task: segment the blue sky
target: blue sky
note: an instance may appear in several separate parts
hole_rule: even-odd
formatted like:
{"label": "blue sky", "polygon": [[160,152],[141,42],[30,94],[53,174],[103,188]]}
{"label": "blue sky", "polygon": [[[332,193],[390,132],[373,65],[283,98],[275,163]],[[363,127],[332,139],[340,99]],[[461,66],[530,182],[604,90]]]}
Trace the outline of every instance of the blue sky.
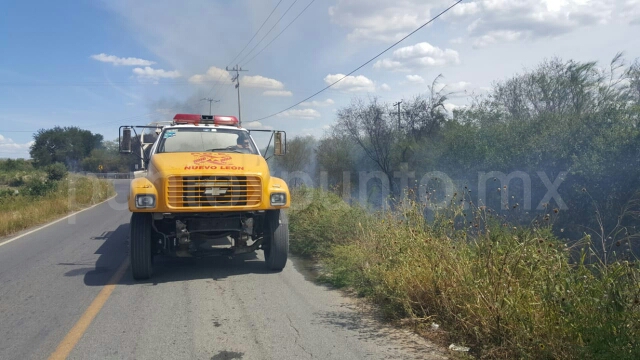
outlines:
{"label": "blue sky", "polygon": [[[198,100],[209,95],[222,101],[214,106],[214,113],[237,115],[237,95],[224,69],[245,45],[280,0],[164,1],[85,1],[65,2],[4,0],[0,6],[0,157],[28,157],[28,148],[35,129],[75,125],[103,134],[106,139],[117,138],[117,126],[169,119],[178,111],[208,112],[208,103]],[[619,51],[624,51],[629,62],[640,56],[640,0],[470,0],[408,39],[331,90],[286,113],[248,126],[280,128],[292,135],[322,135],[325,128],[335,120],[335,110],[348,104],[354,96],[378,96],[382,101],[393,102],[426,92],[431,81],[440,73],[449,89],[479,94],[491,86],[492,81],[503,79],[553,56],[584,61],[599,60],[603,66]],[[346,74],[454,2],[442,0],[316,0],[283,34],[253,60],[246,63],[307,6],[311,0],[282,0],[271,18],[237,60],[249,71],[241,74],[244,124],[288,107],[319,90],[341,74]],[[451,98],[449,108],[465,105],[470,99],[464,95]],[[265,40],[245,57],[263,35]],[[290,8],[280,23],[275,23]]]}

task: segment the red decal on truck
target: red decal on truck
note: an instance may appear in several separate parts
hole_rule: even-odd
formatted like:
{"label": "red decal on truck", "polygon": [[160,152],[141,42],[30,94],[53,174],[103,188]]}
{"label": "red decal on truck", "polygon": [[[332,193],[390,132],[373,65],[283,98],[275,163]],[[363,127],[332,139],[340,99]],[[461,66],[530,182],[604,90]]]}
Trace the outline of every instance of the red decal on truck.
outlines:
{"label": "red decal on truck", "polygon": [[191,153],[194,157],[193,162],[198,165],[208,164],[221,165],[227,165],[230,160],[232,160],[232,157],[226,154],[214,153]]}

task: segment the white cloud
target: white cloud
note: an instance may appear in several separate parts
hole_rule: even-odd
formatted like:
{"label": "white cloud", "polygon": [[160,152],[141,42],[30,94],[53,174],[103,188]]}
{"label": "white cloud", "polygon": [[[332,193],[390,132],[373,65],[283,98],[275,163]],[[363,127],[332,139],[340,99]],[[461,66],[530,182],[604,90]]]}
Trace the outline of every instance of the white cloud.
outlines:
{"label": "white cloud", "polygon": [[526,35],[522,32],[510,31],[491,31],[486,34],[478,37],[474,40],[473,44],[474,48],[483,48],[496,43],[512,42],[522,38]]}
{"label": "white cloud", "polygon": [[411,46],[403,47],[394,51],[394,58],[401,60],[420,58],[429,57],[434,59],[434,61],[445,63],[446,62],[459,62],[458,55],[456,51],[449,49],[443,50],[426,42],[422,42]]}
{"label": "white cloud", "polygon": [[92,59],[102,62],[111,63],[116,66],[149,66],[154,64],[157,62],[136,58],[130,57],[126,58],[122,58],[112,55],[108,55],[104,53],[99,53],[101,54],[91,55]]}
{"label": "white cloud", "polygon": [[403,63],[402,63],[398,61],[387,59],[381,59],[376,62],[373,67],[374,69],[393,70],[408,70],[403,67]]}
{"label": "white cloud", "polygon": [[135,68],[131,71],[140,79],[157,80],[163,78],[177,78],[182,75],[177,71],[166,71],[162,69],[155,69],[148,66],[144,68]]}
{"label": "white cloud", "polygon": [[379,60],[374,64],[373,68],[378,69],[398,71],[408,71],[406,70],[438,66],[442,66],[456,64],[460,63],[459,55],[457,51],[450,49],[441,49],[426,42],[423,42],[410,46],[403,47],[394,51],[391,59],[385,59]]}
{"label": "white cloud", "polygon": [[245,87],[278,90],[284,89],[284,84],[277,80],[265,77],[258,75],[254,76],[243,76],[240,81],[241,81],[241,85]]}
{"label": "white cloud", "polygon": [[273,127],[271,126],[265,125],[257,121],[251,121],[253,122],[244,123],[243,126],[244,127],[248,129],[257,130],[273,130]]}
{"label": "white cloud", "polygon": [[[630,24],[640,24],[639,0],[469,0],[457,5],[441,19],[456,25],[461,22],[474,24],[467,29],[473,40],[488,35],[492,37],[478,42],[477,46],[486,46],[496,42],[561,35],[582,27],[608,23],[616,16]],[[329,7],[329,16],[333,23],[350,30],[347,39],[354,42],[366,40],[388,42],[396,41],[426,22],[434,15],[453,2],[445,0],[401,0],[392,2],[387,0],[338,0],[334,6]],[[492,32],[523,33],[517,37],[499,37],[491,36]]]}
{"label": "white cloud", "polygon": [[378,0],[338,0],[336,5],[329,7],[329,15],[333,23],[351,30],[348,36],[349,41],[359,41],[366,40],[388,42],[396,41],[426,22],[432,15],[431,10],[435,7],[439,7],[449,1],[443,0],[402,0],[398,1]]}
{"label": "white cloud", "polygon": [[455,44],[462,44],[464,41],[465,40],[461,37],[456,37],[458,38],[454,38],[449,41],[450,43]]}
{"label": "white cloud", "polygon": [[321,115],[317,110],[313,109],[293,109],[284,112],[278,115],[280,117],[294,118],[307,119],[305,120],[313,119],[321,117]]}
{"label": "white cloud", "polygon": [[462,92],[469,89],[472,84],[468,82],[463,81],[459,81],[459,82],[448,83],[448,84],[443,83],[439,83],[436,85],[434,90],[439,91],[443,89],[450,93]]}
{"label": "white cloud", "polygon": [[379,87],[380,90],[385,91],[391,91],[391,87],[388,84],[384,83]]}
{"label": "white cloud", "polygon": [[331,128],[329,127],[331,126],[321,126],[323,127],[309,128],[304,128],[297,131],[292,131],[291,136],[291,138],[296,137],[305,137],[309,136],[313,137],[317,139],[321,138],[324,133]]}
{"label": "white cloud", "polygon": [[605,0],[524,0],[516,1],[494,0],[479,0],[472,2],[464,2],[455,7],[447,18],[454,21],[459,20],[470,22],[467,30],[474,39],[474,47],[484,47],[495,43],[508,42],[531,38],[552,37],[568,33],[582,27],[608,23],[612,18],[614,11],[618,6],[617,1]]}
{"label": "white cloud", "polygon": [[[335,89],[341,90],[349,92],[375,92],[376,87],[374,82],[366,77],[362,75],[357,76],[348,76],[333,86],[334,90]],[[329,85],[339,80],[346,75],[340,74],[328,74],[324,79],[325,83]]]}
{"label": "white cloud", "polygon": [[335,102],[331,99],[327,99],[323,101],[316,101],[316,100],[308,102],[304,102],[300,104],[300,106],[305,107],[325,107],[329,106],[334,105]]}
{"label": "white cloud", "polygon": [[15,141],[0,134],[0,158],[29,158],[29,150],[31,146],[34,142],[32,141],[25,143],[16,143]]}
{"label": "white cloud", "polygon": [[419,75],[407,75],[406,78],[408,81],[409,82],[415,84],[423,84],[424,82],[424,78],[423,78]]}
{"label": "white cloud", "polygon": [[631,25],[640,25],[640,0],[626,0],[620,12],[623,18],[627,22]]}
{"label": "white cloud", "polygon": [[281,90],[270,90],[263,92],[264,97],[265,96],[276,97],[290,97],[293,95],[291,91]]}
{"label": "white cloud", "polygon": [[187,80],[190,82],[196,84],[211,82],[220,82],[224,84],[231,84],[231,76],[227,70],[212,66],[211,66],[205,74],[197,74],[192,76]]}
{"label": "white cloud", "polygon": [[466,106],[461,106],[451,103],[444,103],[443,105],[445,109],[448,113],[452,113],[453,111],[457,109],[461,109],[465,107]]}

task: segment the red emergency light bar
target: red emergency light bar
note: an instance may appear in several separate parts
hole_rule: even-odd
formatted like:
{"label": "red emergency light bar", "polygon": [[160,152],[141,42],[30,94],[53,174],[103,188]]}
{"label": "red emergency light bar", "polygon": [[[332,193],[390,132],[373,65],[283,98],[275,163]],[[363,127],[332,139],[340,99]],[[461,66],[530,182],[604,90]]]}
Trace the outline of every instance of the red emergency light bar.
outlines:
{"label": "red emergency light bar", "polygon": [[195,125],[204,124],[224,125],[233,126],[238,126],[239,123],[237,118],[233,116],[211,115],[187,114],[176,114],[173,120],[175,124],[191,124]]}

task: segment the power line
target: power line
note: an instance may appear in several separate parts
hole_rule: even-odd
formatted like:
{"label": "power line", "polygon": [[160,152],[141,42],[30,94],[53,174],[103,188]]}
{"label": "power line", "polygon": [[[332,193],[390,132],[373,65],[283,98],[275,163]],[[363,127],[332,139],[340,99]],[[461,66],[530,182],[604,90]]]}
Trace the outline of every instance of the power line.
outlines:
{"label": "power line", "polygon": [[242,63],[247,57],[247,56],[251,54],[255,49],[271,32],[284,17],[295,4],[298,0],[294,0],[293,2],[282,15],[273,25],[269,30],[254,46],[248,53],[244,55],[238,63]]}
{"label": "power line", "polygon": [[[17,82],[11,83],[0,83],[0,87],[81,87],[85,86],[89,87],[94,86],[110,86],[114,85],[133,86],[148,86],[169,85],[173,86],[184,85],[192,85],[192,83],[188,81],[172,81],[174,82],[148,83],[124,82],[88,82],[84,83],[80,82],[76,83],[26,83]],[[224,82],[213,80],[204,80],[200,83],[227,83]]]}
{"label": "power line", "polygon": [[307,10],[315,1],[316,0],[312,0],[291,22],[275,37],[264,47],[257,53],[250,58],[244,65],[245,66],[250,63],[250,62],[267,48],[268,48],[271,43],[272,43],[285,31]]}
{"label": "power line", "polygon": [[236,59],[237,59],[253,40],[264,26],[271,17],[280,4],[284,0],[280,0],[273,9],[269,15],[264,21],[260,27],[246,44],[240,52],[231,60],[227,66],[233,64]]}
{"label": "power line", "polygon": [[[294,0],[292,4],[288,7],[282,15],[273,25],[269,30],[254,46],[250,51],[243,56],[239,63],[243,61],[252,53],[273,30],[295,4],[299,0]],[[273,14],[282,1],[280,0],[260,27],[249,41],[243,48],[226,67],[227,68],[231,65],[253,40],[264,26]],[[222,72],[216,81],[217,83],[211,88],[207,94],[208,97],[215,90],[213,89],[218,89],[221,84],[227,82],[220,82],[220,81],[224,75]],[[217,97],[219,90],[216,90],[213,97]],[[277,38],[280,34],[275,37]],[[298,17],[301,15],[299,13]],[[287,27],[291,25],[290,23]]]}
{"label": "power line", "polygon": [[261,121],[272,117],[278,115],[299,105],[304,102],[309,100],[335,85],[373,61],[397,45],[441,16],[463,1],[464,0],[459,0],[452,5],[444,10],[434,17],[404,37],[381,52],[372,58],[349,73],[336,81],[310,96],[289,107],[278,112],[252,121]]}
{"label": "power line", "polygon": [[138,121],[150,116],[156,114],[156,112],[150,112],[150,113],[139,115],[134,116],[111,121],[88,124],[83,125],[88,127],[92,126],[103,125],[121,122],[128,121]]}
{"label": "power line", "polygon": [[[96,126],[122,122],[127,121],[133,121],[138,122],[145,118],[150,116],[156,114],[156,112],[151,112],[151,113],[140,115],[135,116],[111,121],[95,123],[90,124],[72,125],[70,126],[76,126],[80,128],[85,129]],[[0,133],[37,133],[40,129],[38,130],[0,130]]]}
{"label": "power line", "polygon": [[[280,0],[273,9],[266,19],[265,19],[260,27],[246,44],[240,52],[228,63],[226,67],[230,66],[242,53],[253,40],[268,21],[279,6],[280,4],[283,0]],[[207,96],[211,95],[214,89],[219,87],[220,85],[220,81],[222,78],[223,74],[221,73],[217,80],[215,85],[211,88],[207,94]],[[218,94],[218,90],[217,89],[215,95],[217,95]]]}
{"label": "power line", "polygon": [[199,100],[202,101],[208,101],[210,104],[210,108],[209,115],[213,114],[212,113],[212,103],[215,102],[217,103],[221,101],[219,100],[215,100],[212,98],[203,98]]}

